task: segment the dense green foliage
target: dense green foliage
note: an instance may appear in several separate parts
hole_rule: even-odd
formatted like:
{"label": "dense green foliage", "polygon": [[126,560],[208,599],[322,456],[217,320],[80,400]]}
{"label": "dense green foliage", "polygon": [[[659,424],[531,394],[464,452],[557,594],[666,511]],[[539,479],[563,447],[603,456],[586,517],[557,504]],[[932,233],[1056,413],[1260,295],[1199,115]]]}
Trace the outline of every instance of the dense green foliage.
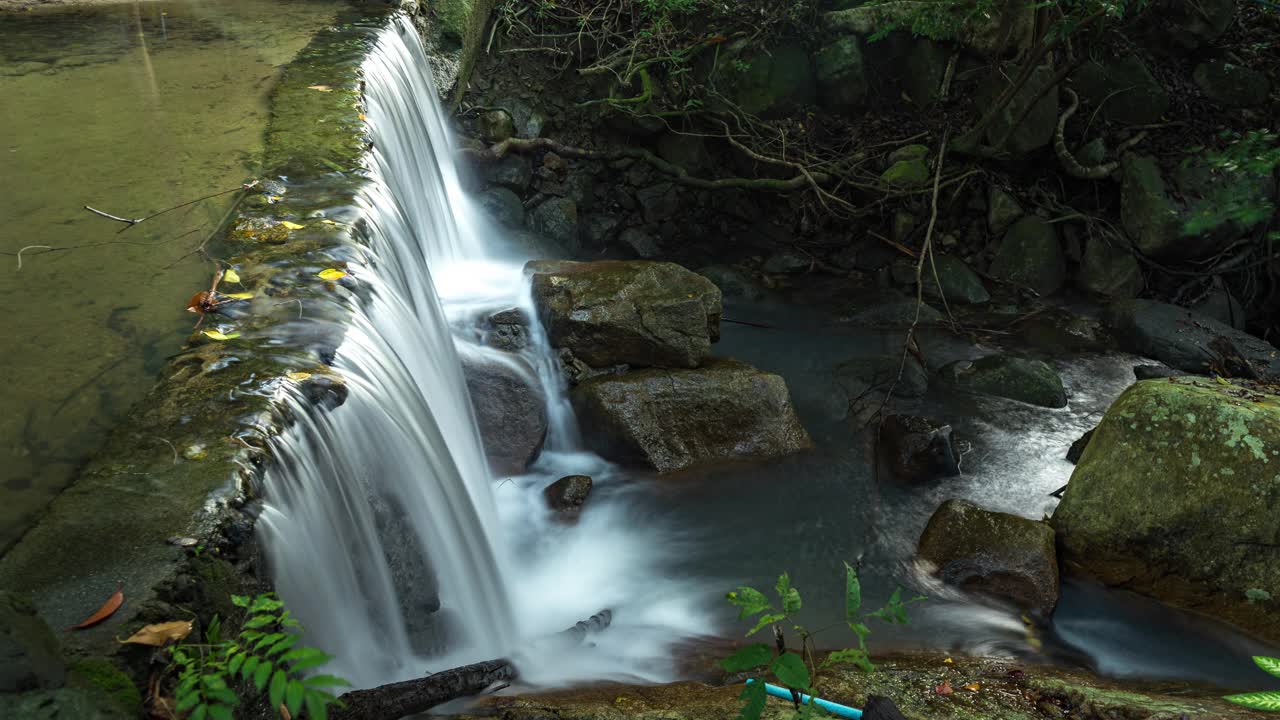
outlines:
{"label": "dense green foliage", "polygon": [[897,30],[906,30],[916,35],[938,40],[953,40],[1010,12],[1017,10],[1020,3],[1026,10],[1052,5],[1058,21],[1051,27],[1050,36],[1071,34],[1088,17],[1099,15],[1114,19],[1122,19],[1142,10],[1149,0],[1064,0],[1054,3],[1038,2],[1034,0],[938,0],[933,3],[912,3],[905,5],[899,0],[873,0],[862,7],[870,8],[902,6],[906,8],[896,19],[888,19],[871,38],[877,40]]}
{"label": "dense green foliage", "polygon": [[258,697],[265,692],[271,708],[286,707],[291,717],[298,718],[304,710],[311,720],[325,720],[327,708],[336,698],[324,688],[347,686],[346,680],[328,675],[305,676],[305,672],[326,664],[333,658],[316,649],[298,645],[300,626],[272,592],[252,598],[232,595],[232,603],[246,610],[246,617],[237,639],[222,640],[219,620],[215,618],[208,629],[205,644],[183,644],[174,649],[173,658],[180,674],[176,694],[176,710],[194,720],[231,720],[241,697],[234,687],[238,684],[248,685]]}
{"label": "dense green foliage", "polygon": [[[1224,698],[1234,703],[1253,709],[1267,711],[1280,711],[1280,692],[1270,691],[1232,695]],[[1280,677],[1280,658],[1261,656],[1256,656],[1252,659],[1262,669],[1273,676]]]}
{"label": "dense green foliage", "polygon": [[[756,619],[747,637],[773,625],[782,647],[782,626],[788,624],[801,638],[800,653],[787,650],[774,651],[767,643],[757,643],[746,646],[720,663],[729,672],[765,671],[786,687],[816,696],[814,689],[815,679],[822,670],[840,665],[851,665],[868,672],[876,669],[870,658],[866,641],[871,631],[865,622],[873,617],[888,623],[907,624],[906,605],[925,599],[917,596],[903,603],[901,589],[896,590],[884,606],[873,612],[863,612],[861,588],[856,569],[846,563],[844,622],[858,639],[858,647],[834,651],[819,663],[814,660],[813,634],[793,618],[802,608],[801,594],[791,584],[788,573],[782,573],[775,586],[777,605],[762,592],[744,585],[727,594],[728,601],[739,609],[739,620]],[[764,682],[753,682],[746,685],[741,695],[744,704],[738,720],[757,720],[763,711],[767,696]],[[810,703],[801,706],[800,717],[810,717],[814,706]]]}
{"label": "dense green foliage", "polygon": [[1197,234],[1218,226],[1225,221],[1233,221],[1249,228],[1268,221],[1275,211],[1275,203],[1267,192],[1264,180],[1280,167],[1280,135],[1267,130],[1253,130],[1242,135],[1228,132],[1224,137],[1229,141],[1225,149],[1208,153],[1207,165],[1217,178],[1210,193],[1194,207],[1192,217],[1186,222],[1185,233]]}

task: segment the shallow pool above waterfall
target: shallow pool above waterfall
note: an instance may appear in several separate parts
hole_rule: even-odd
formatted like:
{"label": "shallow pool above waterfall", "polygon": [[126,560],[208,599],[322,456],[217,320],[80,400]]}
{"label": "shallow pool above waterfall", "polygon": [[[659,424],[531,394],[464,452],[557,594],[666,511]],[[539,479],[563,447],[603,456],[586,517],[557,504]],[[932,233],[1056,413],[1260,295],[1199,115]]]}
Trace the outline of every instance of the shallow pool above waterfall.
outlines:
{"label": "shallow pool above waterfall", "polygon": [[[6,379],[0,419],[0,552],[16,539],[127,409],[149,389],[166,358],[180,348],[196,319],[184,306],[213,276],[213,264],[194,250],[218,227],[231,206],[230,194],[192,205],[119,232],[123,225],[86,213],[83,204],[133,219],[207,195],[234,188],[257,173],[268,112],[266,100],[281,69],[344,4],[336,0],[178,0],[0,13],[0,126],[6,128],[0,151],[0,303],[0,376]],[[36,246],[79,248],[54,252]],[[156,448],[168,452],[161,437]]]}

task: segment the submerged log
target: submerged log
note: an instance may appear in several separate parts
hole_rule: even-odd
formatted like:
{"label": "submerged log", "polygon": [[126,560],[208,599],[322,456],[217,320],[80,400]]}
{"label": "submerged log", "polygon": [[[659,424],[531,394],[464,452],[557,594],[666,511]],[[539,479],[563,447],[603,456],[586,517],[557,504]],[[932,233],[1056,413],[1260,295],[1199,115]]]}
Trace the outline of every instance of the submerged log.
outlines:
{"label": "submerged log", "polygon": [[[495,659],[443,671],[419,678],[346,693],[339,698],[344,707],[334,709],[329,717],[335,720],[391,720],[424,712],[435,706],[460,698],[478,694],[497,683],[515,680],[517,673],[513,665],[507,659]],[[557,638],[569,645],[581,644],[589,633],[603,630],[611,624],[612,612],[606,609],[556,634]]]}

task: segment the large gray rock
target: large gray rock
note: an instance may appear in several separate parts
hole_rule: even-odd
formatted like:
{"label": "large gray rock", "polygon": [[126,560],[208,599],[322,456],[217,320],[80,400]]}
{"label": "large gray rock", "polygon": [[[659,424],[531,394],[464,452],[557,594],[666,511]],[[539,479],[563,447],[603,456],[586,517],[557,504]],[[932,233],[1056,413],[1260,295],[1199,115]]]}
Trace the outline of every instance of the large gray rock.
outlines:
{"label": "large gray rock", "polygon": [[816,97],[816,84],[813,67],[807,50],[798,42],[789,42],[765,51],[758,51],[745,39],[724,45],[718,64],[717,83],[742,112],[760,115],[777,115],[813,103]]}
{"label": "large gray rock", "polygon": [[960,360],[943,367],[938,374],[941,381],[955,388],[969,392],[992,395],[1050,408],[1066,407],[1067,398],[1061,379],[1051,366],[1042,361],[1003,355],[991,355],[972,361]]}
{"label": "large gray rock", "polygon": [[965,590],[991,596],[1011,602],[1020,609],[1048,617],[1057,604],[1060,589],[1054,530],[1047,524],[1008,514],[989,511],[965,500],[947,500],[935,511],[920,539],[917,550],[918,557],[932,566],[937,576],[945,582]]}
{"label": "large gray rock", "polygon": [[988,228],[993,235],[999,235],[1005,233],[1011,225],[1025,214],[1017,200],[1009,193],[999,188],[993,186],[990,191],[988,201]]}
{"label": "large gray rock", "polygon": [[856,35],[846,35],[823,47],[813,56],[821,103],[835,111],[849,111],[865,104],[869,90],[862,50],[862,42]]}
{"label": "large gray rock", "polygon": [[1127,248],[1118,247],[1105,237],[1093,235],[1087,241],[1077,276],[1077,285],[1087,292],[1115,299],[1133,298],[1140,293],[1144,285],[1143,277],[1137,260]]}
{"label": "large gray rock", "polygon": [[1280,483],[1275,479],[1280,462],[1280,398],[1271,387],[1238,380],[1223,384],[1207,378],[1185,377],[1142,381],[1128,388],[1108,410],[1085,449],[1051,521],[1058,534],[1065,566],[1083,574],[1239,625],[1272,642],[1280,640],[1280,565],[1276,553],[1280,529]]}
{"label": "large gray rock", "polygon": [[548,423],[544,392],[533,371],[523,359],[513,354],[493,351],[484,353],[463,353],[462,358],[463,371],[487,455],[492,466],[499,473],[522,473],[540,452],[547,433]]}
{"label": "large gray rock", "polygon": [[528,157],[519,153],[510,153],[497,160],[484,163],[479,166],[479,177],[488,184],[505,187],[519,193],[528,188],[533,176],[533,170],[531,162]]}
{"label": "large gray rock", "polygon": [[35,606],[24,598],[9,592],[0,592],[0,693],[10,693],[41,689],[53,689],[63,686],[66,673],[57,639],[51,630],[37,614]]}
{"label": "large gray rock", "polygon": [[1138,299],[1120,302],[1109,307],[1103,316],[1123,349],[1161,361],[1172,367],[1191,373],[1204,374],[1213,370],[1222,371],[1224,361],[1230,362],[1228,355],[1239,355],[1249,362],[1260,376],[1280,379],[1280,350],[1265,341],[1216,320],[1176,306],[1149,300]]}
{"label": "large gray rock", "polygon": [[1066,261],[1055,227],[1037,216],[1026,216],[1014,223],[1005,236],[989,270],[990,276],[1021,286],[1030,288],[1042,297],[1056,293],[1064,286],[1066,275]]}
{"label": "large gray rock", "polygon": [[1138,56],[1132,55],[1103,63],[1092,61],[1086,63],[1072,76],[1072,84],[1090,108],[1099,109],[1101,117],[1116,122],[1135,125],[1157,123],[1169,107],[1170,101],[1167,93]]}
{"label": "large gray rock", "polygon": [[813,445],[797,416],[783,378],[735,361],[716,358],[697,370],[650,369],[592,378],[576,386],[571,395],[588,447],[610,460],[670,472],[720,460],[779,457]]}
{"label": "large gray rock", "polygon": [[1170,197],[1164,176],[1157,161],[1153,157],[1127,154],[1121,160],[1121,212],[1123,227],[1136,247],[1146,256],[1159,259],[1183,257],[1190,255],[1183,243],[1183,221],[1178,207]]}
{"label": "large gray rock", "polygon": [[476,199],[478,205],[493,219],[500,224],[509,227],[522,227],[525,219],[525,210],[520,198],[515,192],[508,188],[499,186],[491,188],[479,194]]}
{"label": "large gray rock", "polygon": [[959,475],[960,454],[953,441],[953,431],[950,425],[936,423],[924,417],[905,415],[889,415],[879,429],[879,441],[880,453],[893,477],[903,482],[924,482]]}
{"label": "large gray rock", "polygon": [[640,261],[602,261],[579,263],[564,261],[537,261],[526,264],[525,273],[531,275],[533,300],[553,347],[569,348],[579,359],[596,368],[617,365],[696,368],[710,355],[710,344],[719,339],[719,322],[722,310],[720,289],[704,277],[671,263]]}
{"label": "large gray rock", "polygon": [[571,254],[575,254],[582,248],[578,233],[578,213],[576,204],[572,199],[565,197],[553,197],[538,205],[529,215],[528,222],[531,229],[555,242]]}
{"label": "large gray rock", "polygon": [[1184,0],[1161,0],[1153,10],[1152,15],[1159,17],[1169,40],[1175,49],[1186,51],[1196,50],[1213,42],[1229,28],[1234,16],[1237,4],[1236,0],[1198,0],[1191,2]]}

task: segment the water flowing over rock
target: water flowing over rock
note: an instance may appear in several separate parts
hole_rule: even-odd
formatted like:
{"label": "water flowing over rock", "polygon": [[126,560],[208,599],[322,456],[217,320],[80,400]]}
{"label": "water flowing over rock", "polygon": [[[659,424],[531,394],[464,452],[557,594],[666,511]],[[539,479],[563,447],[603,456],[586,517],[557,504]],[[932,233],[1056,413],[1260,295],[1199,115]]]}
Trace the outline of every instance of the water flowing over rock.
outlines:
{"label": "water flowing over rock", "polygon": [[809,447],[813,444],[794,411],[784,379],[736,361],[716,359],[697,369],[650,369],[586,379],[571,394],[587,445],[611,460],[670,472],[717,460],[777,457]]}
{"label": "water flowing over rock", "polygon": [[710,280],[672,263],[608,261],[580,263],[564,261],[537,261],[527,264],[525,271],[532,276],[533,299],[552,346],[570,349],[580,359],[595,368],[623,364],[641,367],[697,367],[709,356],[711,343],[718,341],[721,310],[721,292]]}
{"label": "water flowing over rock", "polygon": [[917,556],[931,565],[940,579],[959,588],[1009,601],[1021,609],[1047,617],[1057,604],[1059,593],[1059,573],[1056,555],[1054,530],[1047,524],[1008,514],[990,511],[963,500],[947,500],[932,516],[920,539]]}
{"label": "water flowing over rock", "polygon": [[575,514],[580,511],[588,497],[593,485],[592,477],[582,475],[572,475],[561,478],[544,489],[544,496],[551,509],[568,514]]}
{"label": "water flowing over rock", "polygon": [[1185,377],[1144,381],[1132,386],[1112,405],[1089,441],[1053,519],[1067,566],[1108,583],[1144,593],[1171,604],[1204,612],[1255,631],[1271,641],[1280,640],[1280,613],[1273,595],[1280,586],[1280,565],[1274,552],[1280,533],[1280,516],[1274,509],[1280,501],[1280,400],[1273,388],[1240,381],[1223,384],[1206,378]]}
{"label": "water flowing over rock", "polygon": [[511,353],[494,352],[462,355],[463,371],[487,456],[494,469],[500,473],[519,473],[524,471],[538,455],[547,434],[548,424],[545,395],[532,368],[520,357]]}

